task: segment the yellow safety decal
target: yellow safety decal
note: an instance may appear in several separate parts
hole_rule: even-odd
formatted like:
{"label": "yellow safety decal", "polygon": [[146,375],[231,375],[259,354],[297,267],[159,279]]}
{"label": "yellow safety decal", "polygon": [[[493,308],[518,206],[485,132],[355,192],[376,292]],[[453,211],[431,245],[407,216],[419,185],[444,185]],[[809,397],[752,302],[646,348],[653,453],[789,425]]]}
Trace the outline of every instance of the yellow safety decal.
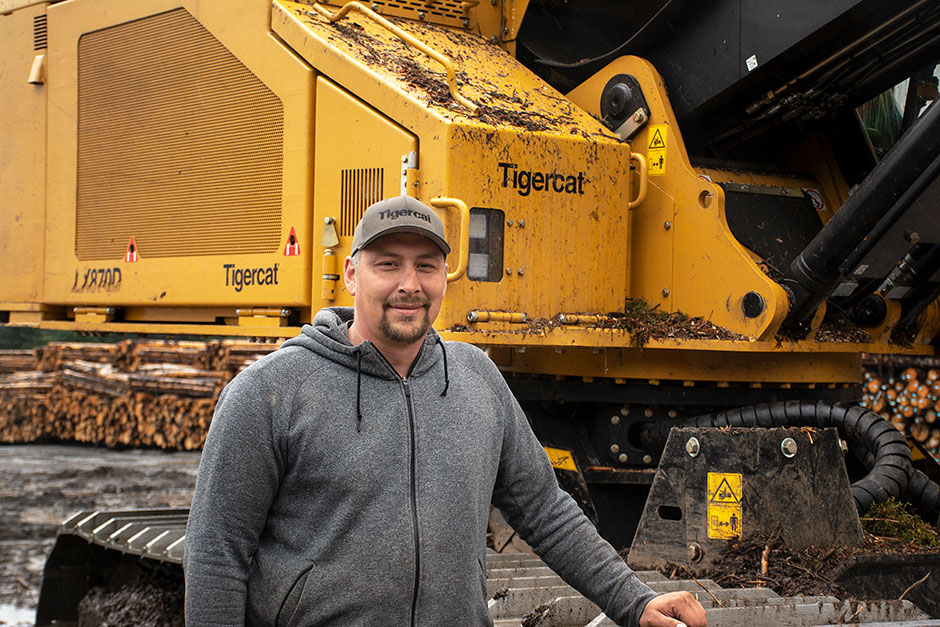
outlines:
{"label": "yellow safety decal", "polygon": [[547,447],[543,447],[546,452],[553,467],[557,469],[573,471],[578,471],[570,451],[566,450]]}
{"label": "yellow safety decal", "polygon": [[909,439],[906,441],[911,452],[912,461],[918,461],[926,458],[919,448]]}
{"label": "yellow safety decal", "polygon": [[668,137],[668,125],[663,124],[661,125],[650,125],[648,133],[649,140],[647,157],[648,171],[648,176],[661,176],[665,175],[666,160],[666,153]]}
{"label": "yellow safety decal", "polygon": [[708,505],[708,537],[715,539],[733,539],[741,537],[742,521],[742,475],[735,473],[708,473],[707,481]]}

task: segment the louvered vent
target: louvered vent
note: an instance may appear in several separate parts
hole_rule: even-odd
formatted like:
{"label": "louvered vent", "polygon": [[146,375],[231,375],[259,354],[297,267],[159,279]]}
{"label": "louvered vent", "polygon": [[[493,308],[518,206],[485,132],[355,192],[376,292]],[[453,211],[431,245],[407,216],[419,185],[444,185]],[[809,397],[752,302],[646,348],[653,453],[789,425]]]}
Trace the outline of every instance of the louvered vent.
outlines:
{"label": "louvered vent", "polygon": [[384,168],[368,168],[366,169],[347,169],[341,171],[340,229],[340,235],[349,237],[353,235],[355,228],[367,207],[383,198],[383,184]]}
{"label": "louvered vent", "polygon": [[276,252],[280,246],[282,194],[283,108],[279,99],[184,9],[175,10],[87,34],[79,40],[78,189],[75,254],[82,260],[122,258],[133,236],[141,258],[156,257]]}
{"label": "louvered vent", "polygon": [[[383,15],[388,15],[450,26],[461,27],[465,26],[463,21],[467,15],[463,9],[464,0],[376,0],[367,4]],[[330,0],[329,4],[333,5],[342,6],[343,3],[337,0]]]}
{"label": "louvered vent", "polygon": [[33,24],[34,50],[41,50],[47,48],[47,16],[45,14],[33,17]]}

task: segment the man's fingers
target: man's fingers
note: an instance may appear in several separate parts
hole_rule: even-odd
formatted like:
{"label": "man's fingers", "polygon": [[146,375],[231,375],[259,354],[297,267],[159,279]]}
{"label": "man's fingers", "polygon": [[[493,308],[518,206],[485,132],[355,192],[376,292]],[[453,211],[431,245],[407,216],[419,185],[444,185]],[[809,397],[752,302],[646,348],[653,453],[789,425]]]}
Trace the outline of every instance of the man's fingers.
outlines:
{"label": "man's fingers", "polygon": [[660,595],[651,600],[644,610],[640,620],[640,627],[707,627],[707,619],[705,610],[697,600],[688,592],[674,592]]}

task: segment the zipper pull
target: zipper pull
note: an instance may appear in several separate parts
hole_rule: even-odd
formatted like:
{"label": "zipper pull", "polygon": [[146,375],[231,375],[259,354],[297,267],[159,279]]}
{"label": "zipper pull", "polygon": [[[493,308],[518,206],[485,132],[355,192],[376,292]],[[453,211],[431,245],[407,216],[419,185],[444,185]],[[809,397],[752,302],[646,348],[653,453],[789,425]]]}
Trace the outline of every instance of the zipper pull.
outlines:
{"label": "zipper pull", "polygon": [[411,395],[410,390],[410,386],[407,377],[403,377],[402,380],[405,396],[410,398]]}

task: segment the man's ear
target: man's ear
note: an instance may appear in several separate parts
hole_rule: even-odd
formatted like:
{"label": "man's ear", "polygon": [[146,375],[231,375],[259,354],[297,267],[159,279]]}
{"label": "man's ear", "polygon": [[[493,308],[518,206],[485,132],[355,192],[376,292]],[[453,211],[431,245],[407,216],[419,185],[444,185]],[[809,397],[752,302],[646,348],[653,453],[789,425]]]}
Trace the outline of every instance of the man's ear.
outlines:
{"label": "man's ear", "polygon": [[344,279],[347,291],[350,295],[355,296],[356,292],[356,268],[352,261],[351,257],[346,257],[344,264]]}

